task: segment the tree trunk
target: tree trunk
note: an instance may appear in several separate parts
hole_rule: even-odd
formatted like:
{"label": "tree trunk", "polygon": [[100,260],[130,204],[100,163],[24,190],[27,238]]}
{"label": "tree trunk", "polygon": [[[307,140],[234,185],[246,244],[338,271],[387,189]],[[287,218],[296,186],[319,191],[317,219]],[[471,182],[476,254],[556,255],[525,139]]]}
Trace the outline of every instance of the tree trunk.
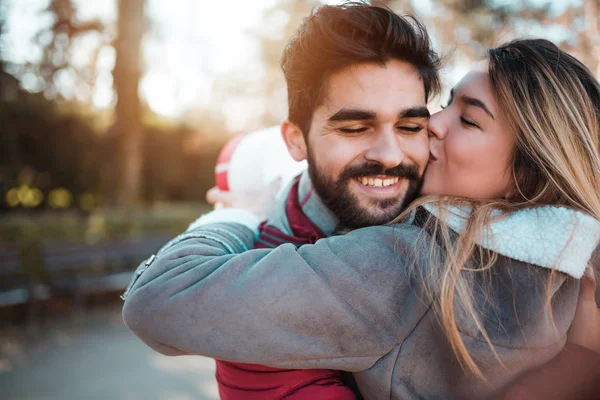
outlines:
{"label": "tree trunk", "polygon": [[109,149],[107,170],[109,177],[107,187],[109,194],[109,205],[115,206],[133,206],[139,199],[141,184],[142,158],[143,153],[141,148],[143,131],[141,119],[141,108],[138,90],[141,73],[142,38],[145,30],[145,19],[144,14],[145,0],[117,0],[119,14],[117,27],[118,31],[115,41],[116,60],[113,72],[114,87],[117,97],[115,112],[115,122],[111,130],[111,137]]}

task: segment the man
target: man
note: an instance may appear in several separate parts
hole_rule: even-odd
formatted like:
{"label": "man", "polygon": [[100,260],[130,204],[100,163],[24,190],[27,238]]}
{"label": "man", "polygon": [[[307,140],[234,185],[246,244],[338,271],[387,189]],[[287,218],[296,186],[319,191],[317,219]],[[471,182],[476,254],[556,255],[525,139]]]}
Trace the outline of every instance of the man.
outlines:
{"label": "man", "polygon": [[[431,47],[425,28],[416,21],[403,18],[386,9],[359,3],[350,3],[340,6],[325,6],[316,11],[303,24],[284,52],[282,62],[288,90],[289,118],[281,125],[281,133],[293,158],[298,161],[308,159],[308,171],[288,187],[281,202],[262,229],[256,247],[271,247],[288,242],[301,245],[332,234],[335,229],[351,229],[390,222],[416,197],[429,156],[427,125],[429,114],[426,100],[440,88],[438,72],[439,58]],[[217,376],[221,398],[226,399],[276,398],[283,395],[290,399],[333,398],[339,399],[354,398],[353,394],[342,382],[340,373],[329,370],[284,371],[258,366],[217,361]],[[222,196],[212,202],[228,203]]]}

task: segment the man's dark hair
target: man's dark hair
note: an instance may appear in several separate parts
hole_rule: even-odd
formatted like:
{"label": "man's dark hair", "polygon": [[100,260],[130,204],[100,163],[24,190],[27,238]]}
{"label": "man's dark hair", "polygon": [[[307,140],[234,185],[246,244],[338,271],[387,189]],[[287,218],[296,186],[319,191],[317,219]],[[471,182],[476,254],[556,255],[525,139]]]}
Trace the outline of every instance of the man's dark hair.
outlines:
{"label": "man's dark hair", "polygon": [[403,17],[386,8],[358,2],[351,2],[336,6],[324,6],[319,8],[306,18],[296,34],[284,50],[281,65],[286,80],[288,93],[289,120],[300,127],[305,137],[308,135],[314,111],[322,102],[326,94],[329,75],[351,65],[370,62],[384,65],[392,59],[411,63],[418,73],[424,85],[426,100],[433,94],[438,93],[441,85],[438,73],[441,63],[437,54],[431,47],[429,36],[423,24],[413,17]]}

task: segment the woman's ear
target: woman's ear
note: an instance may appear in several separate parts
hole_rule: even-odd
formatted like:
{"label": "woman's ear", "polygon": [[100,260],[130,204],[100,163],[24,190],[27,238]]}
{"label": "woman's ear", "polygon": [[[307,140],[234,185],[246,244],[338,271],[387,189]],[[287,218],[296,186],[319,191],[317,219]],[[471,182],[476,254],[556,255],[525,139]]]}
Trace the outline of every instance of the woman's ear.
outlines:
{"label": "woman's ear", "polygon": [[515,185],[514,186],[514,181],[511,180],[504,194],[503,199],[507,200],[513,198],[517,192],[517,189]]}
{"label": "woman's ear", "polygon": [[289,153],[295,161],[301,161],[307,159],[307,148],[304,136],[301,130],[297,125],[293,123],[286,119],[281,125],[281,134],[284,141],[287,147]]}
{"label": "woman's ear", "polygon": [[518,172],[516,172],[514,167],[512,167],[511,170],[510,175],[506,189],[504,194],[503,199],[508,200],[514,198],[519,192],[517,185],[518,179]]}

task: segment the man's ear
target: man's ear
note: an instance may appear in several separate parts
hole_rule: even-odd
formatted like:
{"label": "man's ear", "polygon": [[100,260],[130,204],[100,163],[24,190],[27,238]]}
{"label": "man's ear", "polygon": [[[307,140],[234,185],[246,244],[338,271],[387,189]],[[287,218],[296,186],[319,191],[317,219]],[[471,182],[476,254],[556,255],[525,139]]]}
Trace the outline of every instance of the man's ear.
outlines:
{"label": "man's ear", "polygon": [[297,161],[301,161],[307,159],[307,148],[304,136],[301,130],[297,125],[293,123],[286,119],[281,125],[281,134],[284,141],[292,158]]}

